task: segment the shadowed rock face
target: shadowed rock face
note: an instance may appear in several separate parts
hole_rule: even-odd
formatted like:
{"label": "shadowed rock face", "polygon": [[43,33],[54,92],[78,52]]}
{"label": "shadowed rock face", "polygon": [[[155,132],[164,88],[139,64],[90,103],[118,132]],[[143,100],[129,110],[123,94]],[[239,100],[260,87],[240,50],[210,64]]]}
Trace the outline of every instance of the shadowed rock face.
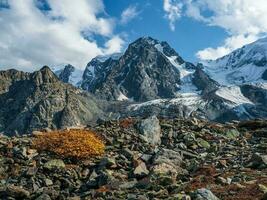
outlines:
{"label": "shadowed rock face", "polygon": [[206,94],[219,88],[219,84],[208,76],[201,68],[197,68],[194,74],[192,81],[196,86],[198,89],[202,91],[202,94]]}
{"label": "shadowed rock face", "polygon": [[75,69],[71,64],[70,66],[69,64],[65,66],[61,73],[60,73],[58,77],[59,77],[59,79],[65,83],[69,83],[69,81],[72,71],[73,73]]}
{"label": "shadowed rock face", "polygon": [[267,70],[265,70],[265,71],[262,75],[262,79],[267,80]]}
{"label": "shadowed rock face", "polygon": [[20,133],[28,133],[34,130],[39,130],[45,128],[49,128],[53,129],[62,128],[68,126],[74,126],[82,124],[86,124],[95,119],[102,113],[100,108],[97,105],[94,98],[90,95],[68,84],[65,84],[60,81],[48,67],[44,67],[40,70],[33,73],[25,73],[13,70],[4,71],[0,72],[1,85],[0,96],[0,132],[5,132],[9,134]]}
{"label": "shadowed rock face", "polygon": [[[174,97],[177,90],[177,86],[180,82],[180,74],[178,69],[176,69],[166,57],[167,56],[176,56],[176,62],[180,64],[185,63],[179,55],[165,42],[159,43],[161,42],[148,37],[141,38],[130,44],[124,55],[120,57],[120,59],[115,61],[107,60],[105,62],[101,62],[94,60],[87,65],[97,64],[102,70],[102,78],[97,77],[97,81],[90,81],[90,86],[83,84],[84,88],[101,97],[110,100],[119,100],[123,93],[124,98],[130,98],[136,101],[145,101],[158,98],[170,98]],[[164,52],[165,56],[156,48],[156,44],[161,44],[162,50]],[[97,72],[101,70],[94,70]]]}

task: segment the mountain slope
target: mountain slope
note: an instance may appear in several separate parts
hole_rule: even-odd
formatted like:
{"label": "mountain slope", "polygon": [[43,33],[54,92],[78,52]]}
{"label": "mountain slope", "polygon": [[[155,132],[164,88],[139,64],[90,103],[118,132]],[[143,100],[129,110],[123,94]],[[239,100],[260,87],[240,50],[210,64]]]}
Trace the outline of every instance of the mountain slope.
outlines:
{"label": "mountain slope", "polygon": [[0,73],[1,86],[0,93],[0,132],[5,132],[9,134],[20,133],[26,133],[44,128],[48,128],[55,129],[70,126],[84,125],[94,120],[103,113],[93,97],[87,93],[80,90],[68,84],[62,83],[48,67],[44,67],[40,70],[33,73],[25,73],[14,70],[2,71]]}

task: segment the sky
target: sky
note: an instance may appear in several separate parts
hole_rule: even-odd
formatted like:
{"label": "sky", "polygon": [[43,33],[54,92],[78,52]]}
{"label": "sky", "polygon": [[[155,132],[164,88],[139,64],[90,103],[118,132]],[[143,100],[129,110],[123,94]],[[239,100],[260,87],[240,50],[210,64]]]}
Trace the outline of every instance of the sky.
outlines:
{"label": "sky", "polygon": [[44,65],[53,66],[68,63],[83,70],[90,60],[96,56],[123,52],[131,42],[142,36],[149,36],[162,41],[167,41],[185,60],[196,63],[202,60],[219,58],[244,45],[266,36],[267,30],[267,0],[157,0],[50,0],[0,0],[0,69],[16,68],[20,70],[29,71],[37,70]]}

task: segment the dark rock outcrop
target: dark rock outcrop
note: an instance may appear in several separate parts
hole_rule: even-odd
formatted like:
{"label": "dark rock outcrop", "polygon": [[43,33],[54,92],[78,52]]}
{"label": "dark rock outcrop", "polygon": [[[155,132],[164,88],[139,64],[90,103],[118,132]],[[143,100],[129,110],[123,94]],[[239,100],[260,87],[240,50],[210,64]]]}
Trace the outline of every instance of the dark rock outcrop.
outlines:
{"label": "dark rock outcrop", "polygon": [[53,129],[62,128],[68,126],[87,124],[97,118],[102,112],[95,100],[91,95],[76,88],[68,84],[62,83],[48,67],[43,67],[42,69],[33,73],[25,73],[13,70],[4,71],[0,72],[1,79],[0,106],[0,132],[7,132],[8,134],[23,133],[28,133],[34,130],[39,130],[47,127]]}
{"label": "dark rock outcrop", "polygon": [[203,95],[204,95],[219,88],[219,84],[208,76],[199,66],[194,73],[192,80],[192,81],[198,89],[199,90],[201,90]]}
{"label": "dark rock outcrop", "polygon": [[71,65],[66,65],[65,67],[58,76],[60,80],[64,82],[64,83],[68,83],[72,72],[74,72],[75,68]]}
{"label": "dark rock outcrop", "polygon": [[266,69],[262,75],[262,79],[267,80],[267,71]]}

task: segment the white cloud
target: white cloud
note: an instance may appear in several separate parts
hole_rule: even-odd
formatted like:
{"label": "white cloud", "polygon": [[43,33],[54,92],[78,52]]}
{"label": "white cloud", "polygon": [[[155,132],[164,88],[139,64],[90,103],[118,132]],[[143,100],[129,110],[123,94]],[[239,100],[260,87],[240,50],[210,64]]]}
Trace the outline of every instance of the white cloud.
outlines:
{"label": "white cloud", "polygon": [[114,37],[110,39],[110,40],[105,43],[106,51],[105,49],[105,54],[109,55],[110,54],[114,53],[115,52],[121,52],[122,50],[122,46],[124,45],[124,41],[118,36],[114,36]]}
{"label": "white cloud", "polygon": [[[222,56],[237,48],[254,41],[262,36],[262,35],[267,33],[267,5],[266,0],[195,0],[181,0],[170,3],[170,0],[164,0],[164,4],[166,2],[169,8],[168,10],[175,9],[177,14],[176,13],[177,18],[175,18],[174,23],[181,15],[185,15],[194,19],[202,22],[210,26],[216,26],[220,27],[224,29],[228,32],[229,36],[224,42],[222,46],[215,48],[207,48],[198,52],[197,56],[203,59],[205,58],[214,59],[218,57],[218,56]],[[165,6],[164,9],[167,13]]]}
{"label": "white cloud", "polygon": [[[102,55],[108,53],[114,53],[120,51],[124,41],[117,35],[113,35],[114,21],[112,18],[97,17],[99,13],[104,13],[104,6],[102,1],[88,0],[64,0],[64,2],[56,0],[48,0],[51,10],[45,14],[38,9],[34,3],[34,0],[9,0],[10,9],[1,9],[0,12],[0,67],[1,69],[13,67],[30,71],[37,69],[44,65],[53,65],[63,63],[69,63],[80,68],[84,68],[90,59],[98,55]],[[93,39],[86,40],[81,32],[86,33],[87,38],[93,38],[94,35],[100,35],[108,39],[104,47],[100,47]]]}
{"label": "white cloud", "polygon": [[234,50],[241,47],[246,44],[248,44],[254,42],[257,38],[256,36],[252,35],[245,36],[243,35],[236,35],[238,36],[233,36],[228,38],[225,40],[223,45],[216,48],[207,48],[198,52],[197,53],[197,57],[202,60],[211,60],[216,59],[228,54]]}
{"label": "white cloud", "polygon": [[200,12],[210,11],[212,15],[208,17],[204,17],[204,15],[201,15],[202,19],[198,19],[193,16],[191,16],[198,20],[202,20],[212,26],[218,26],[224,28],[228,32],[230,36],[224,42],[223,46],[215,48],[207,48],[198,52],[197,56],[202,59],[215,59],[225,55],[236,49],[241,47],[256,40],[260,37],[267,32],[267,5],[265,0],[220,0],[213,1],[203,0],[198,0],[190,5]]}
{"label": "white cloud", "polygon": [[126,24],[130,21],[137,17],[139,14],[139,12],[137,10],[137,6],[133,5],[131,5],[125,9],[122,13],[121,16],[121,21],[120,19],[121,24]]}
{"label": "white cloud", "polygon": [[166,13],[165,17],[169,20],[169,25],[171,30],[174,31],[175,29],[175,23],[181,16],[181,11],[183,4],[179,2],[177,1],[179,0],[164,0],[163,3],[163,8]]}

